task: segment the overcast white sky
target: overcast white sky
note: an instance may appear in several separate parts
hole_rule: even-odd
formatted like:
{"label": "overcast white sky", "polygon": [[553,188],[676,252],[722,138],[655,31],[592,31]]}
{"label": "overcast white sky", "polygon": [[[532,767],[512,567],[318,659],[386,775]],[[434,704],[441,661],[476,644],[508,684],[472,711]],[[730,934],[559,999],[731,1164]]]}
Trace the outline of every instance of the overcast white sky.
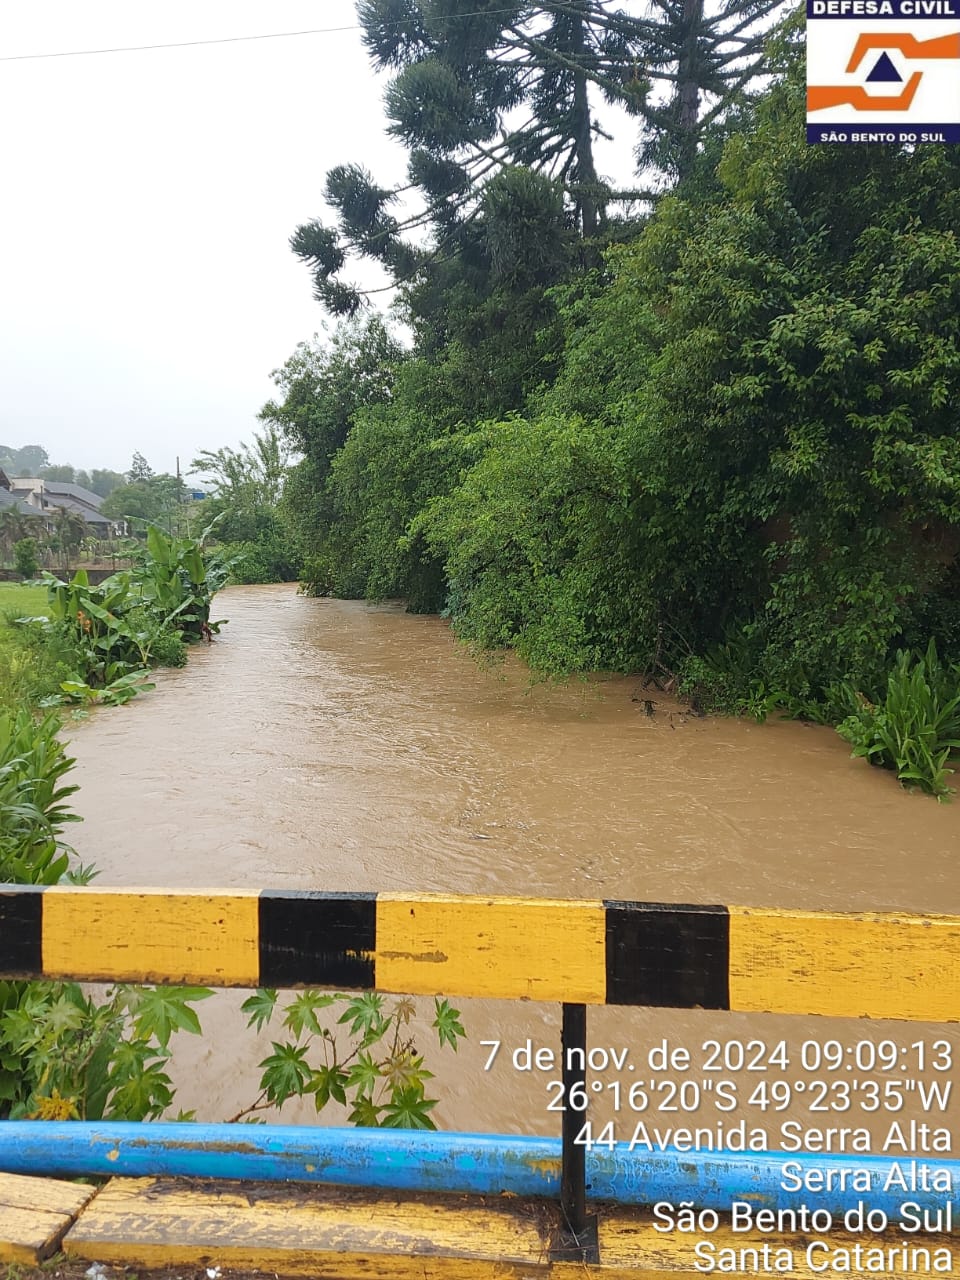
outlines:
{"label": "overcast white sky", "polygon": [[[54,462],[126,470],[136,449],[159,471],[174,471],[177,454],[185,471],[197,449],[236,445],[256,430],[256,412],[274,390],[269,374],[322,325],[325,313],[312,299],[308,270],[289,252],[288,237],[299,223],[325,214],[321,195],[326,169],[351,159],[365,164],[384,185],[403,179],[406,153],[384,135],[381,92],[356,29],[294,38],[42,60],[0,61],[0,171],[4,185],[0,223],[0,445],[43,444]],[[33,0],[0,5],[0,57],[356,25],[353,0],[166,0],[162,6],[115,0]]]}

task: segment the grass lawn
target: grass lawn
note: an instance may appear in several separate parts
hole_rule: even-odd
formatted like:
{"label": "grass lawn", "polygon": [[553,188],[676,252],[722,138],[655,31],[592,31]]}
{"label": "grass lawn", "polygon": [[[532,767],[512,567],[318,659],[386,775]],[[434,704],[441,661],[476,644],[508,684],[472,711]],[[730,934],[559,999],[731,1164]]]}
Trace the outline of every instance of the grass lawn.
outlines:
{"label": "grass lawn", "polygon": [[58,689],[60,680],[69,674],[47,655],[29,643],[27,635],[22,629],[12,626],[7,620],[12,617],[44,615],[47,609],[47,588],[0,581],[0,710],[16,711],[21,706],[33,704],[39,698]]}
{"label": "grass lawn", "polygon": [[42,586],[30,586],[12,582],[0,582],[0,618],[15,610],[19,616],[35,616],[46,613],[47,593],[46,588]]}

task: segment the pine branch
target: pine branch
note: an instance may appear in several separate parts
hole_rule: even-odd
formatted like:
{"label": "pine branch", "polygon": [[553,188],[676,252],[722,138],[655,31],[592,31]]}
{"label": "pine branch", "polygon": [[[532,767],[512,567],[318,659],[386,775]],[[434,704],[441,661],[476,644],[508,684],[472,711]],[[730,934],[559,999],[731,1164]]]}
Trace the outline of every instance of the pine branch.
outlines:
{"label": "pine branch", "polygon": [[514,26],[507,29],[514,35],[517,47],[527,48],[540,53],[547,58],[577,75],[585,75],[587,79],[605,89],[618,98],[624,97],[623,86],[598,75],[587,71],[578,63],[566,57],[558,51],[526,36]]}

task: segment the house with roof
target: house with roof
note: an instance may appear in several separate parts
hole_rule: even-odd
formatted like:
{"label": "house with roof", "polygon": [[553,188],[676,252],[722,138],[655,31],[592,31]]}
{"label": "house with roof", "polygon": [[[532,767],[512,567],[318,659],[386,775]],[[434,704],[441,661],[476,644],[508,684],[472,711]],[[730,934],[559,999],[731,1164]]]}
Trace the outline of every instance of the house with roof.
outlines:
{"label": "house with roof", "polygon": [[90,536],[101,539],[120,535],[121,525],[102,514],[100,509],[103,499],[92,491],[76,484],[39,478],[18,478],[7,481],[11,495],[26,506],[31,513],[36,512],[43,516],[47,525],[52,528],[59,509],[79,515],[89,527]]}
{"label": "house with roof", "polygon": [[13,492],[12,483],[3,470],[0,468],[0,512],[13,509],[17,514],[42,520],[42,513]]}

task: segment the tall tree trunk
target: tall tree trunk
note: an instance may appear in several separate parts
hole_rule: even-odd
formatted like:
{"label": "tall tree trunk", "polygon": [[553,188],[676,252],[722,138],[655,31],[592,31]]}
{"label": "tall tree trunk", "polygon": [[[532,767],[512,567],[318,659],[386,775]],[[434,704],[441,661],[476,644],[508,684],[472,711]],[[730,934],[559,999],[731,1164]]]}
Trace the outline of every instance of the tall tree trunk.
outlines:
{"label": "tall tree trunk", "polygon": [[676,151],[678,176],[681,180],[688,175],[696,159],[700,98],[700,57],[699,42],[703,22],[704,0],[684,0],[683,37],[678,68],[677,95],[679,108],[678,121],[679,132]]}
{"label": "tall tree trunk", "polygon": [[[578,195],[578,207],[584,238],[591,237],[596,233],[600,218],[597,198],[595,193],[598,182],[592,147],[591,119],[586,76],[578,71],[574,76],[574,119],[577,180],[583,187],[594,189],[582,190]],[[573,56],[578,64],[582,64],[586,46],[583,17],[573,18]]]}

